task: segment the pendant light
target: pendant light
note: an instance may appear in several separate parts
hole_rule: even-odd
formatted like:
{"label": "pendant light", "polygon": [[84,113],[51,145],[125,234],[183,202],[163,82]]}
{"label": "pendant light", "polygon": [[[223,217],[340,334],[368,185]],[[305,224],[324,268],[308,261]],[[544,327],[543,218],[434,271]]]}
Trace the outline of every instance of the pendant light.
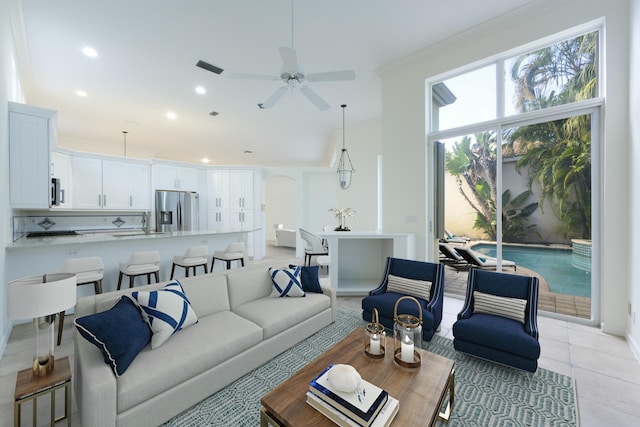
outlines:
{"label": "pendant light", "polygon": [[343,110],[343,145],[339,161],[337,172],[338,172],[339,184],[341,189],[345,190],[350,187],[353,173],[355,173],[349,154],[345,146],[345,112],[346,104],[342,104],[341,106]]}
{"label": "pendant light", "polygon": [[124,156],[126,159],[127,155],[127,145],[126,136],[128,132],[124,130],[121,132],[123,133],[123,137],[124,141],[123,140]]}

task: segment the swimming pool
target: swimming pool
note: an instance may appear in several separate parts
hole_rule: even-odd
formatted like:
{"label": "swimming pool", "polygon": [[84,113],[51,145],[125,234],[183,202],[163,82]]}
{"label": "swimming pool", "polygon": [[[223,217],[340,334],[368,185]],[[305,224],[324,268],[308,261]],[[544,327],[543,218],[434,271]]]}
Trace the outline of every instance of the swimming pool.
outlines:
{"label": "swimming pool", "polygon": [[[504,259],[513,261],[518,265],[537,272],[546,279],[552,292],[569,295],[591,297],[591,279],[590,272],[572,266],[572,253],[571,249],[502,245],[502,255]],[[477,244],[472,247],[475,251],[492,257],[496,256],[496,244]]]}

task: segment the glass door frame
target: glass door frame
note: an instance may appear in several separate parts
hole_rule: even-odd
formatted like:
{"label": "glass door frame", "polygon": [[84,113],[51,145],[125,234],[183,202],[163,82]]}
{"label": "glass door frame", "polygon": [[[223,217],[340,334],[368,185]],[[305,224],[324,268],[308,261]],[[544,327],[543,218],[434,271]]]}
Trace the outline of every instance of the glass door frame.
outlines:
{"label": "glass door frame", "polygon": [[[604,101],[601,97],[576,103],[572,103],[535,111],[441,131],[432,132],[427,135],[425,152],[427,157],[426,163],[434,173],[439,169],[435,167],[434,146],[436,141],[492,130],[496,131],[497,147],[502,147],[502,130],[562,119],[574,116],[591,115],[591,169],[592,213],[591,306],[591,319],[586,319],[554,313],[544,312],[548,316],[591,325],[600,325],[601,289],[601,273],[602,213],[603,198],[602,194],[603,182],[602,166],[603,154],[603,137],[602,112]],[[434,241],[438,239],[431,224],[434,222],[435,204],[444,202],[436,199],[435,191],[431,185],[426,185],[427,193],[427,210],[429,217],[427,235],[431,235]],[[496,203],[497,228],[496,247],[498,262],[497,272],[502,270],[502,207],[500,203]],[[497,150],[496,194],[502,194],[502,150]],[[431,253],[435,260],[436,251],[427,249],[427,254]],[[425,179],[433,181],[437,179],[433,174]]]}

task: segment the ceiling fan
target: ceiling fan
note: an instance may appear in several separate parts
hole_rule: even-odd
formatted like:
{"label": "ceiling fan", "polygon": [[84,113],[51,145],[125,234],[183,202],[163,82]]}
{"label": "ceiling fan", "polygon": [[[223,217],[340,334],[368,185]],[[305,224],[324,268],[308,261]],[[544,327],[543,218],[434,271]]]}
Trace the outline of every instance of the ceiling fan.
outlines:
{"label": "ceiling fan", "polygon": [[293,0],[292,1],[292,25],[292,37],[291,48],[287,47],[278,47],[282,61],[282,72],[278,75],[268,75],[244,73],[229,73],[228,77],[238,79],[270,80],[275,81],[280,80],[286,84],[279,88],[264,102],[257,105],[262,109],[270,108],[275,105],[282,97],[286,93],[288,89],[292,91],[297,88],[304,95],[320,110],[324,111],[329,108],[329,104],[304,82],[312,82],[347,81],[355,79],[355,74],[353,70],[344,70],[305,74],[302,68],[297,61],[297,54],[293,46]]}

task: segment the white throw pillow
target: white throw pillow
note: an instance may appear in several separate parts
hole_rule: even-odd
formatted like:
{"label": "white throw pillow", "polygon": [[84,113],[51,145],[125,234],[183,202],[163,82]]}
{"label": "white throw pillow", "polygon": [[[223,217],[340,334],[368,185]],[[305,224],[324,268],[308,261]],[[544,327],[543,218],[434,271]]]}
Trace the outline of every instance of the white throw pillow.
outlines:
{"label": "white throw pillow", "polygon": [[432,283],[430,281],[426,281],[406,278],[389,274],[388,276],[387,289],[388,292],[395,292],[421,298],[429,302]]}
{"label": "white throw pillow", "polygon": [[153,333],[151,340],[151,345],[152,349],[158,348],[171,337],[174,333],[191,325],[197,323],[198,319],[187,298],[181,285],[178,281],[167,284],[164,288],[157,290],[148,292],[144,291],[134,291],[131,295],[142,309],[145,315]]}
{"label": "white throw pillow", "polygon": [[484,313],[496,315],[512,319],[525,324],[525,312],[527,300],[515,298],[497,296],[476,291],[473,292],[474,302],[474,313]]}
{"label": "white throw pillow", "polygon": [[273,286],[271,297],[304,297],[306,296],[303,290],[300,280],[301,267],[297,266],[292,268],[279,270],[279,269],[270,268],[269,271]]}

